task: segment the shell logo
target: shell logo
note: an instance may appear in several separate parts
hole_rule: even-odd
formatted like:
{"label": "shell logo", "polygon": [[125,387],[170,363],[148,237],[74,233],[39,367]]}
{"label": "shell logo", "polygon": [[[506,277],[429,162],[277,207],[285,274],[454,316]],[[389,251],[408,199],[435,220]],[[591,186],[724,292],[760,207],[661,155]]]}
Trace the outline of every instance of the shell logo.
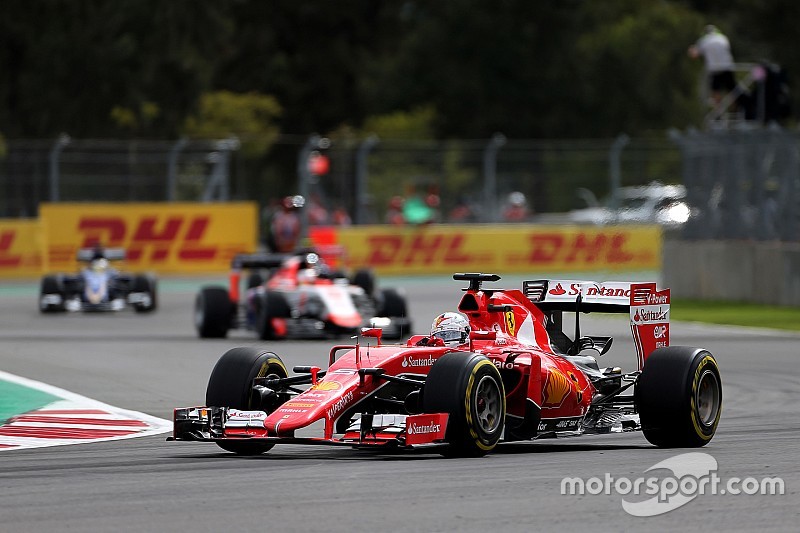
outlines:
{"label": "shell logo", "polygon": [[543,406],[552,407],[557,407],[561,405],[572,388],[572,383],[568,377],[560,370],[556,368],[551,368],[546,380],[543,392]]}
{"label": "shell logo", "polygon": [[340,383],[333,381],[321,381],[311,387],[309,390],[326,391],[332,391],[341,389],[342,385]]}

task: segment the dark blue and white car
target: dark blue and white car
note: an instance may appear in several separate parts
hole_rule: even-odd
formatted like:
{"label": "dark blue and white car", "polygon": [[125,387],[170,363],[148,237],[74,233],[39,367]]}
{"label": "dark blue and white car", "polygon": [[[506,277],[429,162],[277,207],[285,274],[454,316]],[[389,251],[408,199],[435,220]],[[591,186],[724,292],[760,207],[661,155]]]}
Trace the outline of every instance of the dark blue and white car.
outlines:
{"label": "dark blue and white car", "polygon": [[120,311],[132,308],[136,312],[143,313],[155,311],[157,304],[157,281],[154,275],[139,273],[135,274],[122,272],[112,267],[112,262],[123,260],[126,253],[121,249],[104,249],[98,247],[78,250],[77,260],[86,265],[75,274],[50,274],[42,277],[39,304],[40,312],[46,313],[75,312],[79,311],[92,312]]}

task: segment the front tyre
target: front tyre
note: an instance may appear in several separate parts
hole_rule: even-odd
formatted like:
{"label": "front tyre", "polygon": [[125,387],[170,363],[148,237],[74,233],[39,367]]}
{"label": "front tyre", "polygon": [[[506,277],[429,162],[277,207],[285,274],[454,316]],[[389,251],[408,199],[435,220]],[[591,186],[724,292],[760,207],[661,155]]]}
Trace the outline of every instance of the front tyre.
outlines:
{"label": "front tyre", "polygon": [[57,275],[47,275],[42,278],[40,289],[40,312],[45,313],[54,313],[66,311],[64,303],[65,293],[62,278]]}
{"label": "front tyre", "polygon": [[423,395],[423,411],[427,413],[448,413],[449,417],[446,435],[447,446],[442,455],[454,457],[477,457],[485,455],[495,447],[503,433],[506,410],[504,386],[499,372],[489,359],[481,355],[461,352],[447,353],[437,360],[431,368],[426,380]]}
{"label": "front tyre", "polygon": [[[210,376],[206,394],[206,406],[226,407],[242,410],[256,410],[252,388],[253,380],[258,377],[273,376],[283,378],[288,376],[286,368],[279,356],[274,353],[252,347],[242,347],[229,350],[219,359]],[[265,452],[272,448],[275,444],[263,442],[226,440],[215,442],[223,449],[241,455],[257,455]]]}
{"label": "front tyre", "polygon": [[139,274],[141,275],[136,275],[133,281],[132,292],[136,292],[146,294],[149,296],[149,304],[137,303],[133,306],[135,312],[140,313],[154,312],[157,308],[158,302],[157,279],[152,275]]}
{"label": "front tyre", "polygon": [[660,447],[700,447],[705,445],[713,438],[720,418],[722,406],[722,388],[719,370],[715,359],[708,351],[698,348],[679,346],[656,349],[648,358],[636,384],[635,401],[644,435],[649,442]]}

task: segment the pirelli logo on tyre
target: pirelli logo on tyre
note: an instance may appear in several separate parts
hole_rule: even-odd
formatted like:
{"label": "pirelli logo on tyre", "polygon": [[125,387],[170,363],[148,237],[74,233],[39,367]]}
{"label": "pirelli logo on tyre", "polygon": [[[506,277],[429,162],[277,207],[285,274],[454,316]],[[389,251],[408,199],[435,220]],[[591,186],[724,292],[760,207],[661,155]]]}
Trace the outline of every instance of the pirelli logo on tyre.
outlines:
{"label": "pirelli logo on tyre", "polygon": [[75,269],[75,255],[78,249],[100,244],[107,247],[118,247],[126,250],[126,267],[151,270],[163,273],[219,272],[229,270],[231,258],[238,253],[249,253],[255,250],[257,242],[257,209],[254,203],[243,202],[224,204],[155,203],[133,204],[45,204],[39,209],[46,246],[43,260],[46,271]]}
{"label": "pirelli logo on tyre", "polygon": [[658,226],[605,227],[601,228],[572,226],[490,225],[451,226],[446,225],[434,225],[416,228],[401,228],[382,226],[356,226],[337,230],[337,243],[345,248],[352,263],[371,267],[383,274],[445,274],[457,271],[529,272],[534,268],[575,271],[604,270],[651,270],[660,268],[662,233]]}

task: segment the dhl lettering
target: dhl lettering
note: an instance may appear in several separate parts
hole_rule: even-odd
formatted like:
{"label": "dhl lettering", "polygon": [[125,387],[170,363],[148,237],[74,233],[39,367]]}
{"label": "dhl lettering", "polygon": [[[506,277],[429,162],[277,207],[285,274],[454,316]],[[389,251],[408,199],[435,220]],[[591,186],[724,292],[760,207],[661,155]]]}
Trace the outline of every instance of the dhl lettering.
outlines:
{"label": "dhl lettering", "polygon": [[78,227],[78,231],[83,232],[85,237],[81,245],[82,248],[88,248],[100,243],[105,246],[114,247],[122,246],[125,237],[126,229],[126,224],[123,218],[115,217],[98,217],[96,218],[82,218],[79,222]]}
{"label": "dhl lettering", "polygon": [[172,256],[176,255],[180,260],[195,261],[209,261],[215,259],[219,251],[217,246],[203,246],[201,242],[207,231],[211,218],[206,215],[190,217],[182,215],[173,215],[168,217],[144,216],[132,225],[133,231],[129,232],[129,226],[122,217],[84,217],[79,220],[78,230],[85,235],[80,247],[91,247],[98,243],[110,247],[125,247],[127,259],[133,263],[149,260],[154,263],[165,262]]}
{"label": "dhl lettering", "polygon": [[418,234],[409,236],[393,235],[383,235],[371,236],[367,238],[368,246],[371,251],[367,258],[367,263],[376,267],[396,264],[411,265],[428,265],[439,263],[457,265],[472,261],[473,257],[464,251],[465,234],[438,234],[428,235]]}
{"label": "dhl lettering", "polygon": [[16,236],[16,231],[12,230],[7,230],[0,233],[0,267],[18,267],[22,261],[22,255],[14,255],[9,253],[10,251]]}
{"label": "dhl lettering", "polygon": [[574,236],[554,233],[550,234],[537,233],[530,236],[531,251],[528,256],[528,261],[533,264],[540,263],[548,264],[561,260],[567,263],[593,263],[602,261],[613,264],[630,262],[635,256],[624,249],[628,238],[625,234],[595,234],[579,233]]}

